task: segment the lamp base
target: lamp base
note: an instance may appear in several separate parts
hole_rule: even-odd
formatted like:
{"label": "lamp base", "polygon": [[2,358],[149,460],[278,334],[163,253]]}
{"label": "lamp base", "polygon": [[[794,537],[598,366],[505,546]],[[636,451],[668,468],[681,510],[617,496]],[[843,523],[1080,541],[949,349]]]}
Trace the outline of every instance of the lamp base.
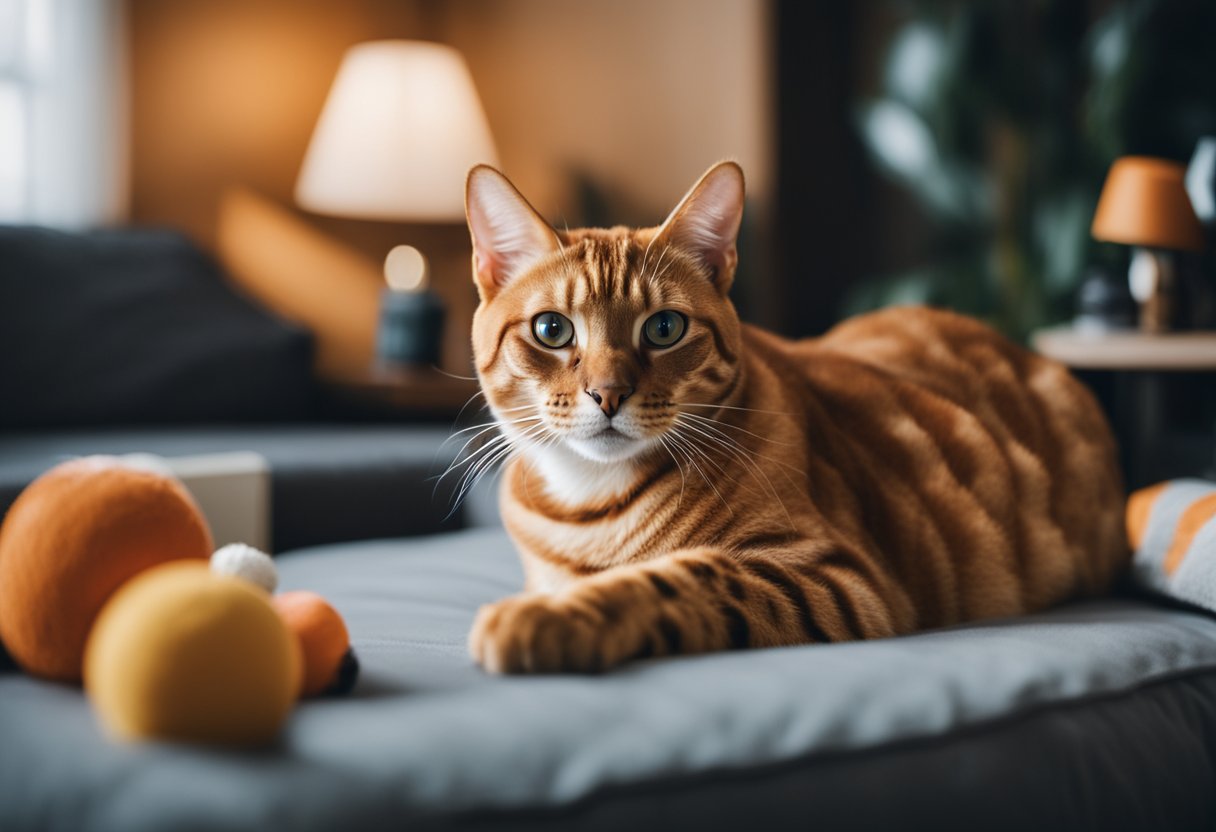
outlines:
{"label": "lamp base", "polygon": [[422,366],[438,365],[440,358],[440,349],[445,313],[444,306],[438,297],[430,292],[404,292],[387,289],[381,295],[381,308],[376,345],[377,361],[387,365]]}
{"label": "lamp base", "polygon": [[1172,330],[1176,307],[1177,293],[1177,277],[1173,259],[1168,253],[1136,246],[1133,252],[1128,275],[1131,294],[1139,304],[1139,329],[1147,333],[1160,333]]}

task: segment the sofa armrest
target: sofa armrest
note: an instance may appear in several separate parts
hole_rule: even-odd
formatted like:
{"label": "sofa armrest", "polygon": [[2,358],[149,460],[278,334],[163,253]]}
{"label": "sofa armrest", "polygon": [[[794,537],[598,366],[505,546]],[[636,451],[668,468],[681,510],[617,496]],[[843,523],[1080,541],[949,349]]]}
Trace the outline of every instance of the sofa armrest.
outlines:
{"label": "sofa armrest", "polygon": [[[217,543],[230,534],[258,534],[253,505],[243,520],[238,512],[242,500],[257,500],[259,458],[265,462],[269,487],[266,550],[279,552],[306,546],[355,540],[432,534],[464,527],[467,514],[463,507],[451,512],[451,496],[435,488],[435,476],[443,471],[459,443],[443,444],[449,432],[444,428],[401,425],[283,425],[275,426],[131,429],[127,430],[38,432],[0,435],[0,513],[4,512],[29,481],[59,462],[80,455],[145,453],[168,458],[211,495],[205,499],[229,504],[227,509],[214,508],[224,519],[216,533]],[[220,453],[231,473],[226,475],[223,464],[210,472],[206,461],[183,463],[175,458],[207,457]],[[238,523],[233,532],[223,531],[230,521]]]}

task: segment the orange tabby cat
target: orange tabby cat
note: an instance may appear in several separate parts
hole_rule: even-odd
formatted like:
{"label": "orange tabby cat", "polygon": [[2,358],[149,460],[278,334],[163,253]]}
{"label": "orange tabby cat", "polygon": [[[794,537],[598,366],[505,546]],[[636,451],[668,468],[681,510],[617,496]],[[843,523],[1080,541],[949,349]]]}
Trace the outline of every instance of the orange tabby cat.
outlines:
{"label": "orange tabby cat", "polygon": [[973,619],[1020,614],[1106,588],[1129,557],[1122,520],[1124,497],[1111,433],[1092,397],[1061,365],[1034,355],[972,319],[922,308],[898,308],[850,319],[821,338],[793,342],[740,323],[728,295],[737,260],[735,241],[745,196],[742,170],[731,162],[711,167],[659,228],[553,230],[498,171],[479,165],[467,178],[467,213],[474,244],[474,274],[481,301],[473,322],[475,360],[483,391],[512,450],[500,497],[504,522],[522,555],[528,590],[482,608],[469,635],[472,656],[490,672],[597,671],[643,656],[884,637]]}

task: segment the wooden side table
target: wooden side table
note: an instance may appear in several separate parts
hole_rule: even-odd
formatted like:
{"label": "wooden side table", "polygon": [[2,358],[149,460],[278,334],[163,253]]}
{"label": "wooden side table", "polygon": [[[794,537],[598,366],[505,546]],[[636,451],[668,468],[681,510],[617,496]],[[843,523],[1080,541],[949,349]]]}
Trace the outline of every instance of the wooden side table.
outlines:
{"label": "wooden side table", "polygon": [[347,379],[326,382],[324,386],[327,392],[339,404],[376,414],[397,417],[401,416],[434,419],[452,419],[467,405],[471,410],[477,407],[480,388],[477,381],[459,378],[444,373],[433,367],[402,367],[372,365],[363,374]]}
{"label": "wooden side table", "polygon": [[1216,371],[1216,332],[1203,331],[1151,334],[1131,331],[1089,332],[1067,327],[1040,330],[1032,335],[1032,344],[1035,350],[1068,366],[1077,369],[1120,371]]}
{"label": "wooden side table", "polygon": [[1181,393],[1198,408],[1211,408],[1216,398],[1216,332],[1198,331],[1152,334],[1130,331],[1091,332],[1065,327],[1041,330],[1031,335],[1033,349],[1070,367],[1084,377],[1109,376],[1107,396],[1097,389],[1120,441],[1123,466],[1129,489],[1170,477],[1200,475],[1213,476],[1216,471],[1216,419],[1206,425],[1206,451],[1198,440],[1179,450],[1171,446],[1179,445],[1176,426],[1179,414],[1167,408],[1168,392]]}

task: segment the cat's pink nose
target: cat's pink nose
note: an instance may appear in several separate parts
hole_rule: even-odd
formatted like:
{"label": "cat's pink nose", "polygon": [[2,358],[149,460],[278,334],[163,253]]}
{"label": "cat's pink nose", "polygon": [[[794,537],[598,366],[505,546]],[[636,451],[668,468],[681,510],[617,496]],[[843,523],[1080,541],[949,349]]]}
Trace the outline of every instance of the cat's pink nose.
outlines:
{"label": "cat's pink nose", "polygon": [[617,413],[622,403],[634,392],[634,388],[630,386],[606,384],[600,384],[594,387],[587,388],[585,392],[598,404],[605,415],[611,418]]}

